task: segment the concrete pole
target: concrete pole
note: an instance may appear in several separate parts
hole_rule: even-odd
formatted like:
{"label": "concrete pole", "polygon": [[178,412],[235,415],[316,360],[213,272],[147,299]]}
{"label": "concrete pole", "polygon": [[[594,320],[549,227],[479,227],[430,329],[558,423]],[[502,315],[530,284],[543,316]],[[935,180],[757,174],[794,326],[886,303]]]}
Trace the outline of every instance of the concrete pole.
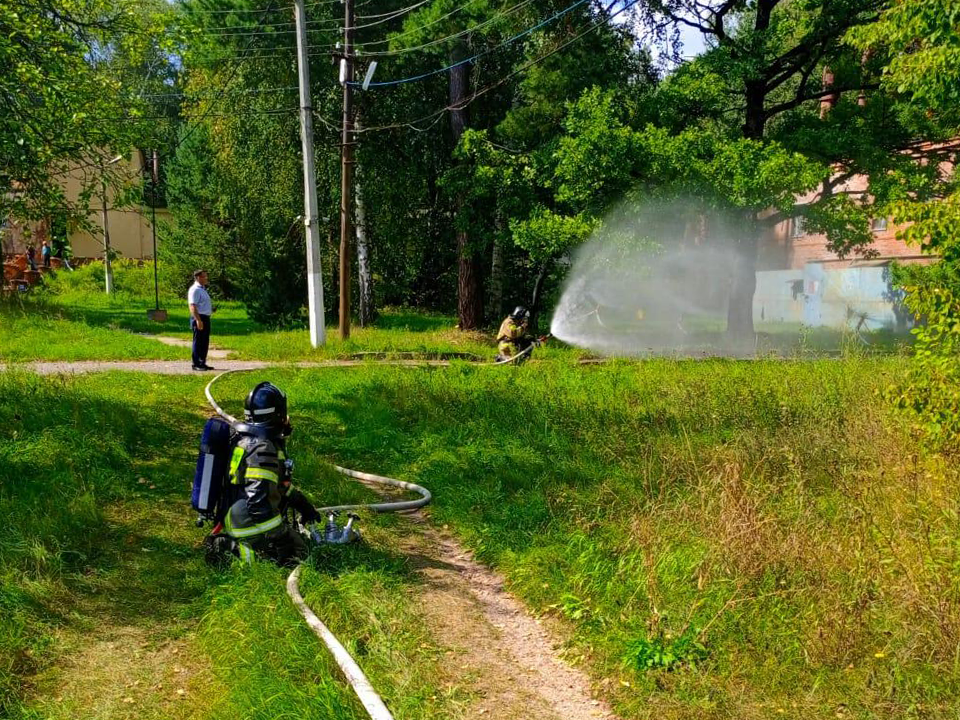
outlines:
{"label": "concrete pole", "polygon": [[344,42],[341,77],[343,88],[342,159],[341,210],[340,277],[340,299],[339,316],[341,341],[350,337],[350,250],[353,231],[352,215],[353,155],[353,122],[352,93],[353,71],[352,44],[354,17],[352,0],[344,0],[345,12]]}
{"label": "concrete pole", "polygon": [[325,346],[324,309],[318,219],[318,206],[314,160],[312,116],[310,97],[309,62],[306,29],[305,9],[303,0],[294,0],[294,5],[297,39],[302,147],[304,180],[305,211],[304,219],[307,253],[308,309],[311,345],[315,347]]}
{"label": "concrete pole", "polygon": [[101,175],[101,184],[102,216],[104,251],[105,279],[105,291],[109,296],[113,291],[113,277],[111,259],[111,249],[108,220],[107,189],[105,175]]}

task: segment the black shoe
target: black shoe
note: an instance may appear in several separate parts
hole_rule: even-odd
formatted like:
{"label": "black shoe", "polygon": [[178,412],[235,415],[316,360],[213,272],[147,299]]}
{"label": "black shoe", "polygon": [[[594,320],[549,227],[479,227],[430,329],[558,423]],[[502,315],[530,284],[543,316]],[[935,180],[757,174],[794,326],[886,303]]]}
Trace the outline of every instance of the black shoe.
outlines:
{"label": "black shoe", "polygon": [[201,370],[210,371],[215,370],[215,368],[206,364],[205,364],[201,366]]}
{"label": "black shoe", "polygon": [[201,371],[205,369],[203,366],[193,365],[191,365],[192,370],[197,371]]}

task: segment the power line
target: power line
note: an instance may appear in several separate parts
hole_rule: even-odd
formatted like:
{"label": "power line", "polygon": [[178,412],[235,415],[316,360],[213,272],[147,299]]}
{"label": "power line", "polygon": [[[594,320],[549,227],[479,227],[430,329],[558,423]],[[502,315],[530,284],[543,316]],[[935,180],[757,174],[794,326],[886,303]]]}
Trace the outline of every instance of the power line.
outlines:
{"label": "power line", "polygon": [[498,13],[485,21],[456,33],[415,46],[395,50],[375,51],[363,53],[362,55],[368,57],[374,56],[378,57],[399,55],[408,53],[431,47],[463,36],[477,31],[509,15],[525,6],[530,4],[534,0],[522,0],[521,2],[509,8]]}
{"label": "power line", "polygon": [[[219,91],[211,92],[183,92],[161,93],[148,94],[137,96],[137,99],[170,98],[179,98],[208,97],[217,95]],[[235,91],[228,94],[234,96],[249,94],[258,94],[270,92],[277,92],[293,90],[298,90],[297,86],[285,86],[281,87],[255,88]]]}
{"label": "power line", "polygon": [[[271,7],[264,9],[244,9],[240,8],[230,9],[221,9],[215,10],[200,8],[195,8],[191,6],[186,6],[182,3],[178,3],[174,6],[189,14],[204,14],[208,15],[221,14],[264,14],[272,11],[276,8]],[[304,6],[307,8],[336,4],[340,4],[342,0],[319,0]]]}
{"label": "power line", "polygon": [[[278,115],[298,110],[298,107],[287,107],[289,108],[249,109],[226,113],[218,113],[206,112],[198,119],[201,120],[212,117],[236,117],[260,115]],[[175,117],[160,115],[144,115],[138,116],[128,115],[120,117],[95,117],[90,119],[108,121],[130,121],[153,120],[176,120]],[[177,145],[177,148],[190,134],[189,132]]]}
{"label": "power line", "polygon": [[[454,68],[467,64],[510,44],[544,26],[591,0],[578,0],[573,4],[492,48],[486,49],[466,59],[448,65],[442,68],[417,75],[395,80],[368,83],[368,87],[381,87],[392,86],[417,81],[446,72]],[[362,83],[353,82],[354,85],[361,85]]]}
{"label": "power line", "polygon": [[361,47],[385,44],[397,39],[403,37],[416,33],[427,27],[429,27],[465,9],[477,0],[467,0],[467,2],[451,11],[423,25],[393,36],[393,38],[356,44],[356,47]]}
{"label": "power line", "polygon": [[393,12],[378,16],[371,16],[364,18],[356,18],[359,19],[369,19],[375,17],[382,18],[373,22],[360,25],[354,25],[349,29],[354,30],[376,26],[407,14],[429,2],[429,0],[420,0],[422,1]]}
{"label": "power line", "polygon": [[[221,99],[227,88],[236,76],[239,69],[243,62],[246,58],[246,54],[252,46],[253,40],[252,37],[247,43],[227,80],[224,85],[219,96],[214,99],[206,113],[202,115],[188,131],[178,140],[173,149],[173,153],[193,134],[199,125],[200,121],[204,120],[209,115],[213,105]],[[267,10],[272,10],[275,4],[275,0],[270,0]]]}
{"label": "power line", "polygon": [[[434,112],[411,121],[390,124],[386,125],[360,128],[357,133],[363,133],[405,128],[409,128],[419,132],[425,132],[438,122],[447,111],[464,109],[481,96],[501,85],[514,76],[547,59],[611,20],[639,2],[639,0],[628,0],[621,9],[613,13],[608,17],[599,19],[590,26],[571,38],[544,54],[525,63],[501,78],[479,89],[462,102],[449,105]],[[415,124],[426,121],[433,121],[425,127],[419,127]]]}

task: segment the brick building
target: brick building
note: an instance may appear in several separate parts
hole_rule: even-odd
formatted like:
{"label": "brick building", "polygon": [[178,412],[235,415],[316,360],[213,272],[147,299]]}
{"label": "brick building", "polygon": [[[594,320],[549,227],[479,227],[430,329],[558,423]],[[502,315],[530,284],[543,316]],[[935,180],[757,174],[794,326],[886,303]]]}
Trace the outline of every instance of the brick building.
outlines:
{"label": "brick building", "polygon": [[[862,330],[892,329],[905,330],[911,319],[901,304],[902,294],[892,285],[890,267],[893,262],[907,264],[932,262],[931,258],[920,253],[918,248],[896,239],[898,228],[886,218],[874,218],[871,223],[873,241],[866,251],[842,259],[828,249],[826,236],[805,231],[803,216],[797,216],[778,223],[762,237],[758,257],[757,288],[754,298],[754,321],[760,323],[801,323],[809,326],[850,327]],[[866,192],[866,179],[856,177],[835,189],[855,196]],[[819,191],[797,199],[798,206],[813,202]]]}

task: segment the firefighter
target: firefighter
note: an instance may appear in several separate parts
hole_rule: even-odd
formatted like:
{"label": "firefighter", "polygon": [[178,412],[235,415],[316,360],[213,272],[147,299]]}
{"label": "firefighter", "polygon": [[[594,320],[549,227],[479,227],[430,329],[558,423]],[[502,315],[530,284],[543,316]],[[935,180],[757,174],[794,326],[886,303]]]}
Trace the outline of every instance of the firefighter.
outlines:
{"label": "firefighter", "polygon": [[286,456],[285,441],[292,431],[287,413],[287,396],[277,387],[268,382],[261,382],[251,391],[245,401],[245,422],[236,426],[237,437],[232,452],[229,471],[230,482],[235,488],[237,499],[231,506],[225,518],[225,533],[235,540],[240,557],[249,563],[257,555],[265,556],[282,565],[290,565],[306,556],[307,550],[303,537],[287,520],[287,509],[298,511],[304,524],[315,522],[320,516],[308,499],[291,485],[292,463]]}
{"label": "firefighter", "polygon": [[529,310],[522,306],[517,306],[511,314],[502,322],[497,336],[498,350],[496,361],[505,361],[517,356],[525,350],[533,343],[534,339],[527,334],[530,316]]}

